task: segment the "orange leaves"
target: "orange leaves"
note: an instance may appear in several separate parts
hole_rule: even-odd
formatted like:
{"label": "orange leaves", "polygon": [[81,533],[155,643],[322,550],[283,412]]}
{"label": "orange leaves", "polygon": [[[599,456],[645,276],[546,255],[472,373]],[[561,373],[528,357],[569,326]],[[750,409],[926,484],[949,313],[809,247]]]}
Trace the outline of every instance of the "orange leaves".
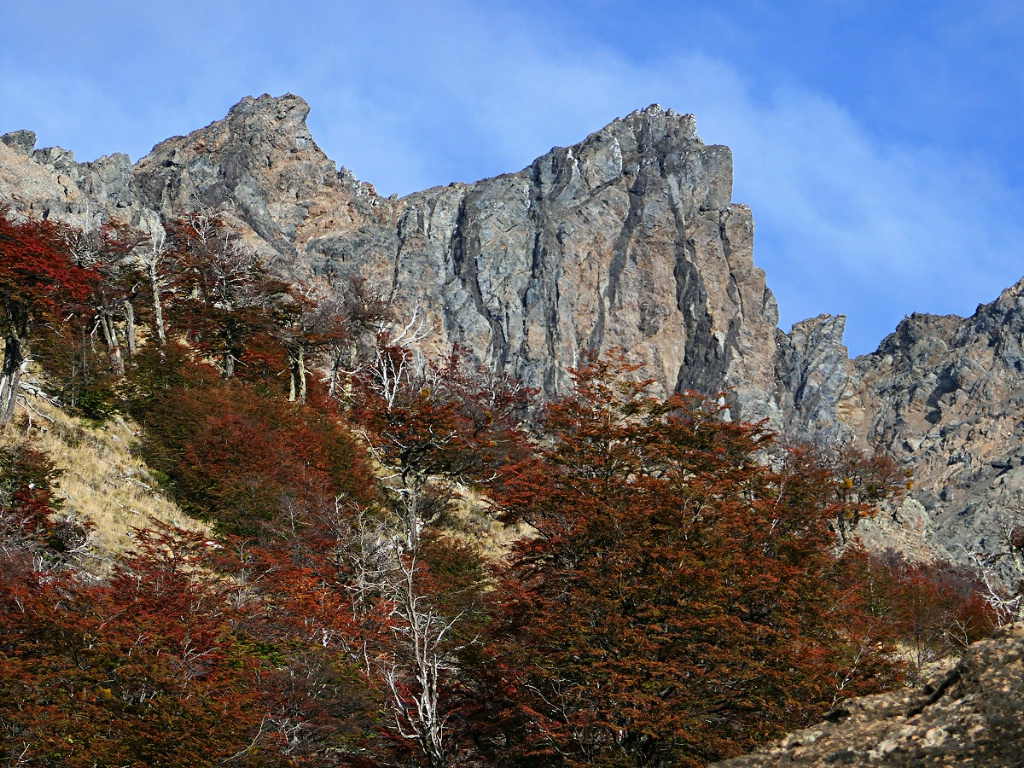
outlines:
{"label": "orange leaves", "polygon": [[140,552],[126,560],[108,585],[93,585],[65,576],[37,580],[20,617],[5,613],[0,623],[0,653],[6,673],[0,683],[0,744],[21,751],[30,764],[60,763],[71,767],[146,762],[211,766],[242,748],[259,727],[258,708],[253,705],[250,665],[232,666],[233,643],[228,618],[215,582],[195,578],[204,561],[202,541],[165,534],[140,534]]}
{"label": "orange leaves", "polygon": [[76,266],[50,225],[44,222],[29,222],[13,225],[0,209],[0,307],[8,316],[9,322],[18,311],[37,316],[43,312],[56,309],[59,303],[81,302],[86,299],[90,285],[97,277],[92,271]]}
{"label": "orange leaves", "polygon": [[9,423],[13,416],[21,373],[29,354],[29,344],[47,322],[59,324],[78,311],[97,275],[91,271],[75,266],[47,223],[29,222],[15,225],[6,218],[6,210],[0,208],[0,321],[4,346],[3,363],[0,372],[0,426]]}
{"label": "orange leaves", "polygon": [[530,522],[537,534],[516,544],[495,599],[495,657],[509,669],[487,714],[505,724],[511,762],[524,766],[541,759],[553,764],[639,765],[662,762],[693,766],[735,752],[823,710],[831,701],[836,671],[846,643],[827,613],[838,587],[832,577],[831,487],[822,483],[823,471],[798,454],[793,461],[764,462],[773,440],[762,426],[723,421],[720,407],[690,392],[661,400],[651,396],[632,368],[612,359],[577,370],[577,391],[547,409],[539,455],[506,470],[495,501],[508,518]]}

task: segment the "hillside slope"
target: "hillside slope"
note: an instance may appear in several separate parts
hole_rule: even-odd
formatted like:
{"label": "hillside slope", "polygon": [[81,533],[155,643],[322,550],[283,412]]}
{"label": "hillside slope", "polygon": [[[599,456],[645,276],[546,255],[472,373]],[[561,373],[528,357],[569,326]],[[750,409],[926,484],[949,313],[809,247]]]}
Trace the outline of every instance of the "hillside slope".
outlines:
{"label": "hillside slope", "polygon": [[251,246],[290,279],[318,275],[342,289],[357,275],[392,303],[400,319],[419,321],[426,355],[464,346],[478,364],[515,375],[551,396],[565,390],[567,371],[585,350],[622,349],[667,391],[689,387],[711,394],[727,389],[733,417],[770,420],[773,427],[798,439],[854,441],[862,447],[890,452],[915,475],[912,496],[926,509],[925,533],[961,561],[971,549],[994,555],[1002,550],[1020,504],[1024,423],[1014,414],[1023,395],[1019,284],[971,318],[912,316],[872,354],[851,362],[841,341],[845,318],[822,315],[780,332],[775,300],[753,258],[753,219],[749,209],[732,201],[732,166],[729,148],[703,144],[692,117],[653,106],[615,121],[572,147],[554,149],[523,170],[470,184],[452,184],[401,197],[384,198],[321,152],[305,123],[310,107],[298,96],[243,98],[222,121],[164,142],[133,166],[123,154],[81,164],[60,148],[36,149],[29,130],[6,134],[0,144],[0,195],[17,211],[92,227],[112,218],[155,233],[163,221],[195,209],[213,209],[233,223]]}
{"label": "hillside slope", "polygon": [[1004,626],[990,639],[973,644],[955,668],[937,670],[917,688],[846,701],[819,724],[795,733],[750,755],[716,763],[708,768],[759,768],[843,765],[912,768],[935,765],[952,765],[975,768],[1019,768],[1024,762],[1019,746],[1024,738],[1024,673],[1024,625]]}

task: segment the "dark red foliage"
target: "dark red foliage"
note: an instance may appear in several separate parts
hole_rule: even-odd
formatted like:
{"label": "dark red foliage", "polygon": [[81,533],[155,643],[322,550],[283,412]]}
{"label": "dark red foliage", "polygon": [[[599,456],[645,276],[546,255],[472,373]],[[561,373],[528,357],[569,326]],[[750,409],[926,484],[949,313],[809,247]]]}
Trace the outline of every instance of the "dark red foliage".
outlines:
{"label": "dark red foliage", "polygon": [[7,424],[13,416],[21,372],[30,352],[29,345],[49,326],[56,326],[80,312],[98,275],[75,264],[50,225],[44,222],[11,223],[4,208],[0,208],[0,331],[4,344],[3,364],[0,370],[0,425]]}
{"label": "dark red foliage", "polygon": [[13,224],[0,208],[0,310],[4,311],[4,322],[26,325],[37,319],[44,318],[56,311],[85,301],[97,276],[92,270],[79,268],[70,257],[64,245],[51,226],[44,222],[29,221],[21,224]]}
{"label": "dark red foliage", "polygon": [[372,474],[353,438],[339,422],[330,415],[268,398],[243,385],[202,388],[170,388],[157,397],[145,413],[145,454],[153,466],[168,475],[177,500],[191,513],[216,520],[226,531],[247,536],[256,535],[266,524],[296,517],[306,518],[311,510],[334,506],[336,498],[364,502],[372,497]]}
{"label": "dark red foliage", "polygon": [[449,356],[418,371],[409,349],[388,344],[383,337],[372,361],[355,381],[353,418],[363,427],[375,458],[395,473],[386,488],[391,491],[394,506],[405,525],[410,545],[424,526],[444,519],[456,486],[484,487],[495,479],[500,467],[523,455],[525,442],[519,419],[532,393],[509,377],[491,374],[471,366],[464,351],[456,348]]}
{"label": "dark red foliage", "polygon": [[831,526],[834,487],[828,473],[801,452],[778,458],[775,469],[764,461],[773,439],[762,427],[723,420],[720,407],[694,394],[654,399],[621,361],[595,361],[577,372],[577,392],[547,409],[546,426],[550,440],[537,457],[507,470],[498,500],[508,518],[529,522],[536,534],[517,543],[494,600],[496,632],[480,718],[483,742],[492,744],[494,760],[507,765],[698,765],[739,751],[820,714],[848,689],[843,677],[859,677],[861,691],[893,682],[893,668],[875,652],[870,664],[852,664],[861,651],[846,634]]}
{"label": "dark red foliage", "polygon": [[68,575],[47,578],[25,570],[18,581],[4,585],[4,619],[0,627],[0,688],[3,748],[31,765],[87,766],[132,764],[171,765],[213,765],[243,749],[258,728],[259,708],[252,705],[249,665],[232,666],[232,638],[215,581],[196,578],[202,544],[140,534],[140,553],[126,560],[109,584],[91,586]]}
{"label": "dark red foliage", "polygon": [[909,471],[901,470],[892,458],[884,454],[867,452],[848,446],[815,451],[815,461],[831,475],[831,480],[836,490],[832,505],[834,520],[833,524],[842,541],[846,541],[850,532],[855,529],[862,518],[876,515],[880,501],[898,497],[912,485]]}
{"label": "dark red foliage", "polygon": [[984,585],[970,572],[943,562],[912,562],[893,552],[873,556],[858,550],[846,554],[844,564],[850,589],[849,601],[858,604],[866,622],[875,623],[875,634],[882,634],[896,645],[917,669],[930,661],[961,654],[970,643],[988,636],[997,624],[997,619],[983,597]]}
{"label": "dark red foliage", "polygon": [[206,356],[217,361],[225,378],[230,379],[236,375],[251,380],[266,379],[287,368],[284,352],[274,338],[274,332],[279,326],[279,313],[286,303],[288,288],[285,283],[271,276],[262,262],[242,241],[238,234],[217,217],[197,214],[168,223],[169,239],[174,256],[173,285],[174,300],[170,303],[177,326],[186,332],[189,343]]}
{"label": "dark red foliage", "polygon": [[156,766],[282,766],[369,765],[362,747],[363,733],[368,727],[367,706],[358,678],[340,655],[326,651],[319,638],[311,641],[294,632],[269,641],[245,632],[259,608],[239,599],[238,566],[221,546],[196,534],[168,529],[138,533],[138,551],[125,557],[109,581],[91,584],[67,574],[44,577],[30,570],[17,571],[0,589],[0,748],[25,766],[151,765]]}
{"label": "dark red foliage", "polygon": [[[491,479],[496,468],[521,449],[522,438],[518,430],[519,419],[531,392],[508,379],[472,367],[463,350],[457,348],[442,361],[429,363],[425,371],[416,373],[408,349],[385,345],[378,351],[379,362],[358,379],[356,415],[358,422],[370,431],[371,439],[385,464],[399,468],[404,476],[444,477],[470,483]],[[382,372],[383,368],[392,375],[389,381],[381,381]]]}

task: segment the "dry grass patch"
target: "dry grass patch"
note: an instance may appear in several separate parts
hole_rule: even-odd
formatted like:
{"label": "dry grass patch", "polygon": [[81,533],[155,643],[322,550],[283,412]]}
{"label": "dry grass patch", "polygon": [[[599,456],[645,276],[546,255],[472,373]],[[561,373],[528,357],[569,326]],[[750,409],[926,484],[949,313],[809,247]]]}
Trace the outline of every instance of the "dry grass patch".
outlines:
{"label": "dry grass patch", "polygon": [[98,557],[104,560],[131,547],[135,528],[147,528],[157,521],[190,530],[210,531],[208,527],[182,512],[175,503],[161,493],[150,470],[133,452],[138,436],[138,427],[119,415],[98,426],[69,415],[44,398],[29,395],[20,421],[12,429],[28,436],[33,446],[47,454],[62,472],[55,495],[62,500],[64,510],[78,519],[91,522],[95,527],[93,543]]}
{"label": "dry grass patch", "polygon": [[507,525],[497,520],[492,511],[492,505],[485,495],[475,490],[459,485],[451,509],[445,520],[447,532],[455,538],[475,546],[487,562],[497,563],[503,560],[509,553],[517,540],[533,535],[533,530],[526,524]]}

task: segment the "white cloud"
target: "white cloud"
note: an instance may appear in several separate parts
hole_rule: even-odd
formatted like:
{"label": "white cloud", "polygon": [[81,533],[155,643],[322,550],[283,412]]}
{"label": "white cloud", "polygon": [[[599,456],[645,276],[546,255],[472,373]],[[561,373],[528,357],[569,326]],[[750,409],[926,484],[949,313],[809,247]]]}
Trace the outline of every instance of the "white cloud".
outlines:
{"label": "white cloud", "polygon": [[[387,194],[520,169],[552,146],[577,142],[612,119],[653,102],[697,115],[700,133],[708,142],[730,144],[735,155],[736,199],[752,206],[758,227],[755,257],[779,298],[784,325],[821,311],[848,312],[851,347],[866,352],[905,314],[915,310],[966,313],[1017,279],[1023,216],[1021,194],[961,147],[924,147],[882,138],[870,128],[873,120],[795,82],[768,84],[760,72],[757,85],[727,61],[705,55],[682,33],[676,55],[639,57],[625,42],[600,42],[556,25],[538,24],[540,16],[455,0],[434,3],[326,4],[299,15],[258,0],[242,9],[225,4],[202,16],[178,46],[173,35],[206,6],[184,0],[173,8],[121,14],[130,4],[117,2],[105,19],[83,14],[75,18],[89,29],[58,34],[42,48],[1,31],[7,53],[0,52],[0,130],[37,129],[43,141],[74,148],[81,160],[120,149],[136,158],[168,134],[188,132],[223,116],[229,106],[246,94],[296,92],[310,101],[312,134],[329,155]],[[76,49],[71,43],[98,34],[100,51]],[[109,26],[127,18],[127,27]]]}

